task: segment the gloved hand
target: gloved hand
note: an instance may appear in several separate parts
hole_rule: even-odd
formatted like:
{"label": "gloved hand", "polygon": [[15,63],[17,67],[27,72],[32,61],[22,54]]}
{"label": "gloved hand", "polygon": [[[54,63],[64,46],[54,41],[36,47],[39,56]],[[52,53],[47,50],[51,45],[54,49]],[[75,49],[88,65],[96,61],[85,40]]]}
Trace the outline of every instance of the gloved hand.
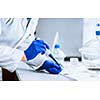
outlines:
{"label": "gloved hand", "polygon": [[59,66],[55,63],[52,61],[46,60],[44,63],[38,70],[43,70],[44,69],[50,73],[53,74],[59,74],[62,70],[61,66]]}
{"label": "gloved hand", "polygon": [[46,51],[46,49],[49,49],[48,43],[47,45],[43,40],[34,40],[31,44],[24,52],[26,56],[28,62],[28,60],[31,60],[36,57],[39,53],[44,54]]}

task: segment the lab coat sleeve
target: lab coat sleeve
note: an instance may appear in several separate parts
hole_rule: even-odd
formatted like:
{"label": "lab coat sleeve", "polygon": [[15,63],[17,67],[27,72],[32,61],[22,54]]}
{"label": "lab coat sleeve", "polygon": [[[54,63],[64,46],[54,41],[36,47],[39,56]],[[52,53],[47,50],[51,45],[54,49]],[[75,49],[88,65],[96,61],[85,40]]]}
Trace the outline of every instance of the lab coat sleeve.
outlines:
{"label": "lab coat sleeve", "polygon": [[34,39],[35,41],[35,37],[34,33],[36,30],[37,24],[38,26],[38,20],[40,19],[36,18],[32,18],[29,24],[25,33],[26,35],[27,33],[27,38],[20,44],[19,48],[22,50],[26,50],[33,41]]}
{"label": "lab coat sleeve", "polygon": [[38,20],[40,19],[37,18],[32,18],[30,22],[26,31],[27,32],[33,34],[34,34],[35,31],[38,24]]}
{"label": "lab coat sleeve", "polygon": [[24,54],[24,52],[20,50],[11,48],[11,47],[4,46],[0,46],[0,67],[2,67],[10,71],[11,72],[15,71],[18,66],[19,66],[19,61],[20,63],[21,59]]}

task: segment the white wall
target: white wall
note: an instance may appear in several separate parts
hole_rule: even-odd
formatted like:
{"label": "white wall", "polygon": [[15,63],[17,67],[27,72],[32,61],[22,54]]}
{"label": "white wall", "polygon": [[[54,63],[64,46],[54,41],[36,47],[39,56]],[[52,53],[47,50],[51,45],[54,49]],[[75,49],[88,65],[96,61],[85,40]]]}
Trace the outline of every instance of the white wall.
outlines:
{"label": "white wall", "polygon": [[39,23],[37,29],[38,36],[46,41],[50,44],[51,47],[55,36],[56,31],[57,32],[59,32],[59,36],[60,38],[59,40],[61,44],[62,50],[65,52],[66,56],[80,56],[80,52],[79,54],[78,50],[82,45],[82,41],[83,25],[83,19],[81,18],[40,18]]}

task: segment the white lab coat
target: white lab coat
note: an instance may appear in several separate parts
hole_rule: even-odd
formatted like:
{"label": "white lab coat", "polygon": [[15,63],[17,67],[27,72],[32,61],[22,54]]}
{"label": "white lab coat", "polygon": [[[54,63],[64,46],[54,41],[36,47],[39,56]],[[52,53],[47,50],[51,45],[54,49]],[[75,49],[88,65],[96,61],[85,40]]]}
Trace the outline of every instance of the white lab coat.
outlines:
{"label": "white lab coat", "polygon": [[[7,69],[12,72],[16,70],[16,68],[20,67],[22,66],[22,62],[21,60],[23,55],[24,55],[24,51],[32,42],[35,39],[34,34],[34,33],[36,29],[38,23],[38,19],[36,18],[31,19],[30,24],[29,23],[28,27],[26,31],[26,26],[27,22],[26,18],[1,18],[0,21],[0,67],[3,67]],[[37,69],[44,63],[45,59],[45,55],[44,58],[42,55],[42,58],[40,53],[36,58],[30,61],[29,62],[32,66],[31,67],[35,68],[33,69]],[[27,34],[26,37],[25,36],[24,34]],[[23,62],[27,64],[28,62]],[[21,41],[22,39],[24,40],[23,41]],[[24,36],[25,37],[24,39],[23,38]],[[25,67],[25,64],[24,65]]]}

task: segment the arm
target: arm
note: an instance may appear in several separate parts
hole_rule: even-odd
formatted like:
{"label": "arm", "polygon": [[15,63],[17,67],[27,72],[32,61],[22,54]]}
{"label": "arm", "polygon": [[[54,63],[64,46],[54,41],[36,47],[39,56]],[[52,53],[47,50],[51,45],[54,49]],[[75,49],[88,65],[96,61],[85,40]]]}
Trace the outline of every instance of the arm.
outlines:
{"label": "arm", "polygon": [[[17,40],[16,36],[17,37],[20,37],[18,36],[22,34],[22,33],[20,34],[19,35],[15,29],[17,28],[20,30],[19,27],[21,27],[22,26],[16,27],[20,24],[18,24],[20,20],[21,19],[7,18],[1,18],[0,21],[0,65],[1,67],[5,67],[7,69],[12,72],[20,65],[17,64],[21,61],[23,54],[24,56],[24,51],[22,51],[18,49],[15,49],[14,51],[12,44],[14,44]],[[18,31],[20,32],[22,31],[20,31]]]}
{"label": "arm", "polygon": [[0,46],[0,66],[3,67],[12,72],[15,71],[18,66],[18,65],[21,60],[23,55],[24,55],[24,52],[17,49],[13,51],[15,52],[12,52],[13,48],[5,46]]}

